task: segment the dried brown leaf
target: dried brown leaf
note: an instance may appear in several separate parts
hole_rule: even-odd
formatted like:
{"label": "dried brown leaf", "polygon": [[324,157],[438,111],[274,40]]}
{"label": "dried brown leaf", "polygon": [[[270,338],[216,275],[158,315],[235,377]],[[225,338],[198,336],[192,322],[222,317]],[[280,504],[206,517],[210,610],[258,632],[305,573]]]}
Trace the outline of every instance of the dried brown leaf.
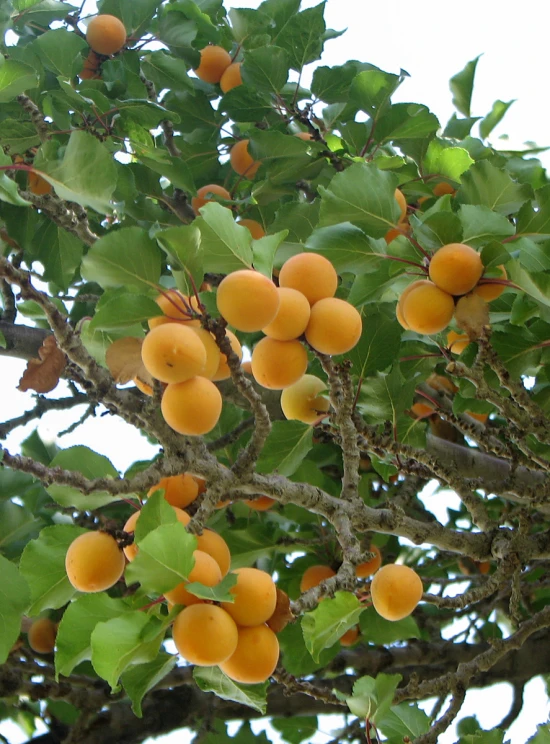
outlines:
{"label": "dried brown leaf", "polygon": [[278,633],[282,631],[286,626],[287,624],[295,619],[290,607],[290,601],[288,595],[281,589],[277,588],[277,596],[275,609],[271,617],[267,620],[267,624],[273,632]]}
{"label": "dried brown leaf", "polygon": [[124,384],[136,378],[152,387],[155,382],[143,365],[141,354],[142,339],[134,337],[124,337],[113,342],[108,348],[106,352],[106,363],[116,383],[120,384]]}
{"label": "dried brown leaf", "polygon": [[42,345],[38,351],[39,358],[29,360],[26,368],[19,382],[18,389],[24,392],[31,389],[39,393],[46,393],[52,391],[57,385],[66,363],[65,354],[58,348],[54,335],[49,335],[44,340]]}

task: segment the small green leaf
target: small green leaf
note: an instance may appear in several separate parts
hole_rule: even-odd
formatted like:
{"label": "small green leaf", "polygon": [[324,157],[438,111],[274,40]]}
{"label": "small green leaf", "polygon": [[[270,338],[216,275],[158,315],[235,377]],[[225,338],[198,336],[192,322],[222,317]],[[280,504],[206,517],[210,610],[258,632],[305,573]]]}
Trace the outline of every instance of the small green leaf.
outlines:
{"label": "small green leaf", "polygon": [[35,236],[37,256],[45,268],[44,280],[51,281],[64,290],[68,289],[75,274],[76,269],[80,266],[84,247],[83,243],[75,236],[51,222],[46,222]]}
{"label": "small green leaf", "polygon": [[44,67],[55,75],[70,78],[79,72],[82,67],[82,53],[87,47],[85,40],[75,33],[63,28],[49,30],[39,36],[33,44],[33,48]]}
{"label": "small green leaf", "polygon": [[184,91],[193,90],[193,86],[191,78],[187,75],[187,71],[184,63],[162,51],[153,51],[143,56],[141,60],[142,73],[158,87],[163,88],[168,88],[172,91]]}
{"label": "small green leaf", "polygon": [[366,642],[381,646],[386,646],[398,641],[402,641],[412,638],[420,638],[420,632],[417,624],[413,617],[409,616],[400,621],[388,621],[381,617],[372,606],[366,609],[361,617],[360,623],[361,629],[361,638]]}
{"label": "small green leaf", "polygon": [[111,330],[125,328],[138,323],[142,323],[150,318],[159,316],[159,307],[153,299],[144,295],[127,292],[101,303],[90,324],[90,329],[97,330]]}
{"label": "small green leaf", "polygon": [[395,736],[401,740],[406,736],[413,740],[425,733],[427,733],[430,727],[430,718],[415,704],[402,703],[393,707],[377,720],[377,725],[380,730],[385,736],[390,737]]}
{"label": "small green leaf", "polygon": [[273,270],[273,264],[275,256],[281,244],[288,234],[288,230],[284,230],[277,233],[265,236],[252,242],[253,260],[254,268],[261,273],[271,279]]}
{"label": "small green leaf", "polygon": [[[104,456],[97,453],[86,446],[76,445],[59,452],[50,463],[50,467],[57,467],[82,473],[86,477],[90,479],[107,477],[118,478],[118,473],[110,461]],[[56,502],[66,507],[71,506],[84,510],[89,510],[97,508],[120,499],[103,490],[86,494],[71,486],[52,484],[46,489]]]}
{"label": "small green leaf", "polygon": [[8,118],[0,123],[0,143],[4,146],[9,148],[12,153],[22,153],[34,146],[40,144],[40,140],[36,131],[36,129],[32,123]]}
{"label": "small green leaf", "polygon": [[163,491],[159,490],[153,493],[146,501],[140,512],[139,520],[136,525],[135,534],[136,543],[142,541],[148,534],[161,525],[170,524],[174,524],[178,521],[173,507],[165,500]]}
{"label": "small green leaf", "polygon": [[306,645],[313,659],[318,662],[321,651],[332,646],[346,631],[356,625],[364,608],[355,595],[348,592],[337,591],[333,598],[325,598],[316,609],[305,614],[302,619],[302,628]]}
{"label": "small green leaf", "polygon": [[502,214],[507,215],[516,211],[532,196],[532,190],[528,185],[515,183],[505,171],[496,167],[486,160],[480,160],[462,175],[462,185],[454,198],[460,203],[482,205]]}
{"label": "small green leaf", "polygon": [[279,34],[278,39],[279,45],[286,50],[291,68],[300,72],[304,66],[319,59],[323,49],[323,38],[326,28],[324,17],[325,2],[321,2],[320,4],[296,14],[291,17],[286,25],[283,33]]}
{"label": "small green leaf", "polygon": [[269,435],[257,463],[257,472],[262,473],[277,473],[284,476],[291,476],[299,466],[312,447],[312,427],[297,421],[274,421]]}
{"label": "small green leaf", "polygon": [[200,209],[201,216],[192,223],[200,229],[204,270],[226,273],[245,268],[252,268],[253,256],[251,244],[252,238],[247,228],[240,226],[236,223],[230,210],[214,202],[210,202]]}
{"label": "small green leaf", "polygon": [[203,278],[203,249],[201,245],[201,234],[195,222],[189,225],[173,227],[157,232],[155,238],[162,249],[166,254],[170,265],[173,271],[185,272],[185,278],[186,288],[179,287],[191,295],[192,287],[189,275],[193,278],[196,286],[200,286]]}
{"label": "small green leaf", "polygon": [[498,240],[513,235],[515,231],[514,227],[511,223],[504,215],[494,212],[487,207],[479,205],[475,206],[463,204],[460,208],[458,215],[463,229],[463,241],[474,248],[478,248],[493,240]]}
{"label": "small green leaf", "polygon": [[132,702],[132,709],[137,717],[141,718],[142,714],[141,703],[145,694],[168,675],[176,665],[178,657],[160,652],[156,658],[149,662],[135,665],[126,671],[121,676],[121,682],[128,696]]}
{"label": "small green leaf", "polygon": [[532,202],[528,202],[520,209],[517,220],[517,231],[518,235],[526,235],[532,240],[542,240],[550,237],[550,184],[534,192],[537,199],[536,210]]}
{"label": "small green leaf", "polygon": [[334,266],[338,274],[349,272],[357,276],[374,271],[379,266],[382,259],[378,251],[378,245],[359,228],[348,222],[342,222],[338,224],[316,229],[307,239],[305,245],[306,249],[324,255]]}
{"label": "small green leaf", "polygon": [[316,716],[293,716],[290,718],[272,718],[272,727],[281,734],[283,740],[289,744],[301,744],[303,741],[311,739],[318,730],[318,720]]}
{"label": "small green leaf", "polygon": [[30,599],[30,593],[28,585],[16,566],[0,554],[0,570],[2,577],[0,584],[0,665],[5,662],[13,645],[19,636],[22,617],[28,606]]}
{"label": "small green leaf", "polygon": [[279,93],[287,81],[290,63],[287,53],[284,49],[276,46],[263,46],[246,52],[241,70],[243,82],[260,91]]}
{"label": "small green leaf", "polygon": [[426,171],[446,177],[454,181],[460,182],[462,174],[466,172],[473,165],[474,161],[466,149],[459,147],[451,147],[444,143],[438,139],[433,139],[428,146],[424,162],[424,167]]}
{"label": "small green leaf", "polygon": [[35,87],[38,80],[37,72],[31,67],[11,59],[7,59],[0,54],[0,103],[4,103],[12,100],[25,91]]}
{"label": "small green leaf", "polygon": [[373,68],[359,73],[354,79],[351,86],[350,95],[350,101],[360,109],[372,117],[376,117],[380,109],[389,103],[391,97],[402,81],[401,76],[385,72],[377,68]]}
{"label": "small green leaf", "polygon": [[385,313],[378,312],[373,314],[365,314],[363,318],[363,329],[361,337],[358,343],[346,356],[352,364],[352,374],[362,378],[367,377],[375,372],[384,371],[395,360],[400,344],[402,331],[395,319],[388,317]]}
{"label": "small green leaf", "polygon": [[237,583],[237,577],[235,574],[230,573],[219,583],[213,587],[209,587],[197,582],[186,584],[186,590],[192,594],[202,599],[217,602],[234,602],[234,596],[230,593],[230,589]]}
{"label": "small green leaf", "polygon": [[268,682],[255,685],[243,685],[235,682],[228,677],[217,667],[195,667],[193,674],[194,679],[200,689],[204,692],[213,692],[220,698],[248,706],[258,711],[263,715],[266,711],[267,705],[266,697]]}
{"label": "small green leaf", "polygon": [[477,64],[481,55],[467,63],[463,70],[455,75],[450,80],[450,88],[453,95],[453,104],[458,111],[466,117],[470,117],[470,109],[474,80]]}
{"label": "small green leaf", "polygon": [[508,102],[504,102],[500,100],[495,101],[489,114],[480,122],[479,131],[482,139],[486,139],[494,128],[498,125],[503,118],[510,107],[515,101],[514,99]]}

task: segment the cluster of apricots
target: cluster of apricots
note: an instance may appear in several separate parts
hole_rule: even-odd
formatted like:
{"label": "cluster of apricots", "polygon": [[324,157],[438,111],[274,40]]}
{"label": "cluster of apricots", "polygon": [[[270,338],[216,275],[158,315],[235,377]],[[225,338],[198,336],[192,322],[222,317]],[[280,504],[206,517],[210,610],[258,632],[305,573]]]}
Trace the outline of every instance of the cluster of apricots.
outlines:
{"label": "cluster of apricots", "polygon": [[[438,333],[446,328],[452,320],[455,310],[455,300],[470,293],[478,295],[487,302],[496,299],[504,289],[503,285],[488,279],[483,279],[484,267],[479,253],[469,245],[461,243],[450,243],[439,248],[431,258],[428,266],[429,278],[415,281],[404,290],[399,299],[396,310],[397,319],[403,328],[427,335]],[[505,268],[500,266],[501,279],[506,279]]]}
{"label": "cluster of apricots", "polygon": [[[424,401],[417,401],[411,407],[411,412],[417,419],[429,419],[432,430],[435,435],[439,433],[438,426],[442,420],[435,407]],[[426,381],[435,391],[452,396],[458,391],[458,387],[449,379],[444,376],[433,373],[428,377]],[[488,413],[479,413],[471,411],[464,411],[469,416],[475,419],[482,424],[485,424],[488,418]],[[466,344],[470,342],[467,336],[466,336]],[[465,343],[462,339],[459,343]]]}
{"label": "cluster of apricots", "polygon": [[[230,678],[241,683],[252,684],[263,682],[273,673],[279,657],[279,645],[276,634],[288,621],[288,597],[278,589],[269,574],[256,568],[238,568],[230,572],[231,557],[226,541],[214,530],[204,529],[201,535],[196,535],[197,547],[193,554],[194,565],[187,578],[163,596],[170,608],[176,606],[184,608],[176,616],[172,630],[172,637],[180,655],[188,662],[200,666],[218,666]],[[81,592],[99,592],[110,588],[121,579],[126,563],[134,560],[140,548],[132,542],[121,550],[115,538],[106,532],[91,531],[78,536],[69,547],[66,557],[66,572],[71,584]],[[174,510],[178,521],[186,527],[192,519],[182,507],[190,505],[205,488],[204,480],[185,472],[176,476],[164,478],[149,491],[148,496],[159,490],[164,491],[164,497]],[[207,587],[216,587],[229,572],[237,579],[230,590],[234,601],[215,602],[198,598],[187,586],[196,581]],[[125,524],[124,531],[130,535],[134,533],[141,511],[135,511]]]}
{"label": "cluster of apricots", "polygon": [[90,47],[90,51],[84,62],[83,67],[79,75],[82,80],[101,79],[101,70],[102,57],[107,57],[117,53],[124,47],[127,39],[125,26],[119,18],[108,14],[99,14],[91,19],[87,26],[86,37],[87,42]]}

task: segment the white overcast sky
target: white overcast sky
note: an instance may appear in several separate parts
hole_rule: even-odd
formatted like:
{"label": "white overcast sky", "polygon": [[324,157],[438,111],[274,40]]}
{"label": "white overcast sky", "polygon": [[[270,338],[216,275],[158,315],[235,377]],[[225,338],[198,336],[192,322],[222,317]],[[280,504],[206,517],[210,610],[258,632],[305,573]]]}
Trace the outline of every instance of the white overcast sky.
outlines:
{"label": "white overcast sky", "polygon": [[[520,149],[527,140],[542,146],[550,145],[548,80],[548,52],[550,20],[550,4],[544,0],[525,0],[513,3],[508,0],[464,0],[452,3],[441,0],[393,0],[389,3],[366,0],[327,0],[325,15],[327,26],[338,30],[349,29],[342,37],[327,43],[321,64],[332,65],[341,64],[352,58],[371,63],[394,74],[402,68],[411,75],[400,88],[393,100],[425,103],[444,125],[453,112],[448,80],[469,61],[480,54],[472,105],[472,116],[485,116],[495,100],[516,100],[503,121],[492,133],[490,143],[496,147]],[[84,443],[109,456],[117,468],[123,469],[134,460],[151,456],[155,451],[145,440],[123,424],[111,417],[108,422],[102,419],[91,419],[73,434],[62,438],[58,444],[63,447]],[[510,744],[523,744],[548,717],[548,702],[543,682],[539,677],[526,687],[524,712],[509,731]],[[489,690],[468,693],[462,715],[477,715],[485,729],[493,727],[506,715],[511,701],[511,691],[509,685],[502,684]],[[30,395],[14,390],[24,367],[23,362],[1,358],[2,382],[0,406],[3,420],[19,414],[32,405]],[[70,423],[65,415],[50,413],[41,426],[42,433],[52,435]],[[326,744],[332,737],[331,730],[337,725],[326,719],[320,722],[320,731],[311,742]],[[0,725],[0,731],[9,737],[10,744],[26,741],[26,736],[13,728]],[[183,733],[155,739],[164,744],[185,744],[191,739]],[[259,7],[259,0],[226,1],[226,7]],[[440,738],[440,744],[449,744],[457,738],[452,729]],[[12,435],[6,444],[14,452],[21,437]],[[317,5],[316,0],[303,0],[303,9]],[[549,167],[550,155],[544,153],[538,157]],[[89,1],[85,11],[92,13],[94,5]],[[277,742],[276,734],[271,730],[268,736]],[[501,135],[508,135],[509,140],[500,140]],[[303,76],[306,84],[311,73]]]}

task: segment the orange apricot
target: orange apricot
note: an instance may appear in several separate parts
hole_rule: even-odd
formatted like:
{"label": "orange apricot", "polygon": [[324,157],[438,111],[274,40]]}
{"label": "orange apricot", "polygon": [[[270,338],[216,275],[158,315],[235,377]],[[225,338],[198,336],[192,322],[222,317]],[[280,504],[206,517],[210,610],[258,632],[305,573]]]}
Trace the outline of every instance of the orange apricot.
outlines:
{"label": "orange apricot", "polygon": [[322,299],[333,297],[336,291],[338,283],[338,276],[331,262],[321,254],[305,252],[294,255],[286,261],[280,269],[279,278],[279,285],[297,290],[305,295],[311,306]]}
{"label": "orange apricot", "polygon": [[167,502],[173,506],[183,509],[195,500],[198,495],[198,484],[194,477],[188,473],[185,473],[177,475],[163,478],[149,490],[147,495],[150,496],[157,490],[164,489],[164,497]]}
{"label": "orange apricot", "polygon": [[252,361],[248,360],[244,362],[242,362],[241,366],[242,370],[245,374],[252,375],[252,369],[251,362]]}
{"label": "orange apricot", "polygon": [[204,529],[201,535],[196,535],[197,543],[197,549],[211,556],[217,563],[221,571],[222,577],[226,576],[230,569],[231,557],[229,548],[226,542],[221,535],[214,531],[209,529]]}
{"label": "orange apricot", "polygon": [[374,556],[368,561],[358,564],[355,569],[356,576],[359,578],[365,578],[377,572],[381,565],[382,561],[382,557],[379,549],[376,545],[372,544],[369,547],[369,552],[374,553]]}
{"label": "orange apricot", "polygon": [[205,367],[207,356],[204,345],[194,329],[175,323],[168,323],[156,327],[149,331],[142,344],[141,353],[143,363],[148,372],[156,379],[168,383],[177,383],[182,382],[202,373]]}
{"label": "orange apricot", "polygon": [[[126,522],[123,528],[124,531],[131,534],[135,531],[136,524],[141,513],[141,510],[136,510],[129,518]],[[129,562],[133,561],[138,552],[139,548],[135,542],[123,548],[124,555]],[[173,507],[176,514],[177,520],[185,526],[189,524],[191,517],[179,507]]]}
{"label": "orange apricot", "polygon": [[256,684],[264,682],[269,678],[276,668],[279,656],[279,644],[276,634],[266,625],[259,625],[254,627],[243,627],[238,629],[238,641],[236,649],[231,657],[219,665],[221,670],[230,678],[238,682],[246,684]]}
{"label": "orange apricot", "polygon": [[[219,381],[230,378],[231,374],[226,355],[220,352],[220,360],[218,368],[215,374],[212,378],[213,381]],[[242,359],[243,353],[241,345],[237,337],[230,330],[226,329],[226,334],[229,339],[232,350],[239,358],[239,360]]]}
{"label": "orange apricot", "polygon": [[188,576],[187,580],[179,584],[173,589],[165,592],[165,597],[167,601],[173,605],[178,604],[189,606],[193,604],[203,603],[205,601],[190,593],[185,587],[189,583],[198,582],[208,587],[213,587],[220,583],[222,576],[218,563],[211,556],[204,552],[198,549],[193,552],[194,565]]}
{"label": "orange apricot", "polygon": [[175,322],[193,327],[200,327],[200,320],[191,318],[190,311],[191,309],[199,312],[198,301],[195,296],[187,296],[182,294],[176,289],[169,289],[155,299],[164,315],[152,317],[148,319],[149,330],[159,325]]}
{"label": "orange apricot", "polygon": [[384,237],[386,244],[390,245],[389,244],[398,237],[404,235],[408,234],[412,231],[409,223],[405,222],[398,222],[397,226],[389,230]]}
{"label": "orange apricot", "polygon": [[457,354],[461,354],[464,350],[470,343],[470,338],[465,334],[460,334],[453,330],[451,330],[447,335],[447,343],[449,347],[451,352]]}
{"label": "orange apricot", "polygon": [[281,390],[295,383],[305,374],[308,363],[307,351],[301,342],[296,340],[280,341],[266,336],[255,346],[252,355],[252,372],[256,382],[263,387],[276,390]]}
{"label": "orange apricot", "polygon": [[419,280],[408,287],[403,294],[399,304],[406,324],[409,329],[422,334],[434,334],[443,330],[451,321],[454,311],[454,301],[452,296],[435,285],[425,280]]}
{"label": "orange apricot", "polygon": [[[473,288],[473,293],[482,297],[487,303],[499,297],[505,289],[505,285],[488,283],[484,283],[483,276],[479,283]],[[503,264],[498,267],[501,273],[500,279],[504,280],[507,279],[507,273]]]}
{"label": "orange apricot", "polygon": [[194,70],[197,77],[204,82],[211,83],[219,83],[224,72],[231,64],[231,56],[226,50],[219,46],[214,45],[210,45],[200,50],[200,65]]}
{"label": "orange apricot", "polygon": [[249,230],[253,239],[256,240],[260,239],[266,235],[265,231],[261,224],[255,220],[246,218],[237,220],[238,225],[245,227]]}
{"label": "orange apricot", "polygon": [[126,42],[126,30],[124,25],[120,19],[112,15],[106,14],[100,14],[91,19],[87,26],[86,37],[87,42],[94,52],[103,55],[111,55],[120,51]]}
{"label": "orange apricot", "polygon": [[483,273],[483,264],[479,253],[468,245],[460,243],[450,243],[439,248],[431,259],[429,267],[429,276],[436,286],[451,295],[463,295],[471,291],[477,284]]}
{"label": "orange apricot", "polygon": [[280,403],[285,418],[292,420],[297,420],[307,424],[312,424],[331,408],[329,399],[319,394],[328,389],[324,381],[314,375],[304,374],[300,380],[283,390]]}
{"label": "orange apricot", "polygon": [[42,617],[33,621],[28,631],[28,642],[31,649],[37,653],[45,654],[54,652],[57,629],[56,625],[49,617]]}
{"label": "orange apricot", "polygon": [[279,305],[279,296],[276,286],[270,279],[259,272],[253,270],[243,269],[229,274],[223,279],[218,287],[216,300],[218,309],[227,322],[238,330],[245,332],[254,332],[262,329],[275,318]]}
{"label": "orange apricot", "polygon": [[277,290],[279,297],[279,306],[276,314],[272,321],[265,326],[262,330],[264,334],[272,338],[282,341],[292,340],[297,338],[303,334],[308,324],[310,317],[310,306],[306,297],[300,291],[287,287],[278,287]]}
{"label": "orange apricot", "polygon": [[28,185],[29,189],[33,194],[38,195],[45,195],[51,193],[52,189],[52,185],[45,179],[37,173],[32,171],[28,173]]}
{"label": "orange apricot", "polygon": [[197,189],[197,196],[191,198],[191,205],[196,215],[199,215],[199,210],[207,203],[216,200],[210,197],[214,195],[218,196],[225,200],[230,201],[231,197],[230,193],[222,186],[215,184],[210,184]]}
{"label": "orange apricot", "polygon": [[189,662],[199,666],[212,666],[221,663],[232,656],[237,647],[238,637],[238,631],[236,623],[225,610],[215,605],[204,603],[198,603],[185,608],[176,618],[172,632],[174,642],[181,656]]}
{"label": "orange apricot", "polygon": [[262,495],[257,498],[253,499],[245,500],[242,502],[250,508],[256,511],[265,511],[270,509],[276,502],[276,500],[266,495]]}
{"label": "orange apricot", "polygon": [[374,576],[371,583],[371,597],[375,609],[385,620],[396,621],[409,616],[422,598],[423,590],[422,581],[416,572],[408,566],[397,564],[387,564],[379,569]]}
{"label": "orange apricot", "polygon": [[348,302],[334,297],[330,297],[318,301],[313,305],[309,322],[305,332],[306,339],[311,346],[322,354],[336,355],[348,352],[358,343],[362,332],[362,317],[355,307]]}
{"label": "orange apricot", "polygon": [[401,211],[401,216],[400,214],[399,223],[405,220],[407,213],[407,203],[405,195],[403,194],[401,190],[397,188],[394,193],[394,197],[398,204]]}
{"label": "orange apricot", "polygon": [[241,62],[233,62],[224,71],[220,79],[220,86],[223,92],[226,93],[232,89],[241,85],[242,85],[241,69]]}
{"label": "orange apricot", "polygon": [[456,193],[456,189],[450,184],[446,182],[441,182],[436,184],[433,190],[434,196],[439,197],[448,194],[453,195]]}
{"label": "orange apricot", "polygon": [[332,577],[336,575],[336,573],[330,566],[318,564],[307,568],[301,579],[300,586],[300,591],[304,592],[320,584],[324,580]]}
{"label": "orange apricot", "polygon": [[154,393],[153,387],[148,383],[141,379],[137,375],[132,380],[137,388],[144,394],[150,397],[152,397]]}
{"label": "orange apricot", "polygon": [[467,415],[468,415],[483,424],[485,424],[488,418],[488,414],[486,413],[479,413],[470,411],[466,411]]}
{"label": "orange apricot", "polygon": [[313,136],[311,132],[303,131],[301,131],[296,133],[293,135],[305,141],[309,141],[313,140]]}
{"label": "orange apricot", "polygon": [[435,413],[435,409],[431,405],[420,402],[416,402],[411,407],[411,411],[417,419],[422,419],[427,418]]}
{"label": "orange apricot", "polygon": [[480,574],[485,575],[490,572],[490,562],[488,561],[483,561],[479,562],[476,562],[476,566]]}
{"label": "orange apricot", "polygon": [[345,647],[351,646],[355,643],[359,636],[359,630],[358,626],[354,626],[356,627],[351,628],[343,634],[339,640],[341,645]]}
{"label": "orange apricot", "polygon": [[249,153],[248,149],[249,139],[243,139],[238,142],[231,148],[230,155],[230,165],[237,174],[249,178],[253,178],[261,164],[261,161],[255,161]]}
{"label": "orange apricot", "polygon": [[256,626],[266,622],[272,615],[275,609],[277,598],[276,587],[271,576],[267,572],[254,568],[236,568],[232,573],[237,576],[237,583],[229,590],[234,598],[234,602],[222,602],[221,605],[231,616],[239,626]]}
{"label": "orange apricot", "polygon": [[449,393],[447,394],[454,395],[458,391],[458,387],[448,378],[442,375],[432,373],[426,380],[427,384],[431,386],[435,390],[439,392]]}
{"label": "orange apricot", "polygon": [[73,587],[80,591],[88,593],[103,591],[115,585],[123,574],[125,563],[124,555],[115,538],[105,532],[91,531],[82,534],[75,539],[68,548],[65,561],[65,566],[68,578]]}
{"label": "orange apricot", "polygon": [[79,74],[79,76],[82,80],[101,79],[101,75],[99,71],[95,71],[88,68],[84,67]]}
{"label": "orange apricot", "polygon": [[192,328],[193,332],[197,334],[204,346],[206,354],[206,360],[204,368],[201,373],[202,376],[212,380],[216,374],[220,364],[220,351],[218,347],[214,336],[208,331],[202,327],[200,328]]}
{"label": "orange apricot", "polygon": [[183,382],[169,384],[164,392],[161,402],[161,412],[167,424],[176,432],[184,435],[195,436],[206,434],[215,427],[221,414],[222,406],[222,399],[221,394],[213,382],[203,377],[197,376]]}

